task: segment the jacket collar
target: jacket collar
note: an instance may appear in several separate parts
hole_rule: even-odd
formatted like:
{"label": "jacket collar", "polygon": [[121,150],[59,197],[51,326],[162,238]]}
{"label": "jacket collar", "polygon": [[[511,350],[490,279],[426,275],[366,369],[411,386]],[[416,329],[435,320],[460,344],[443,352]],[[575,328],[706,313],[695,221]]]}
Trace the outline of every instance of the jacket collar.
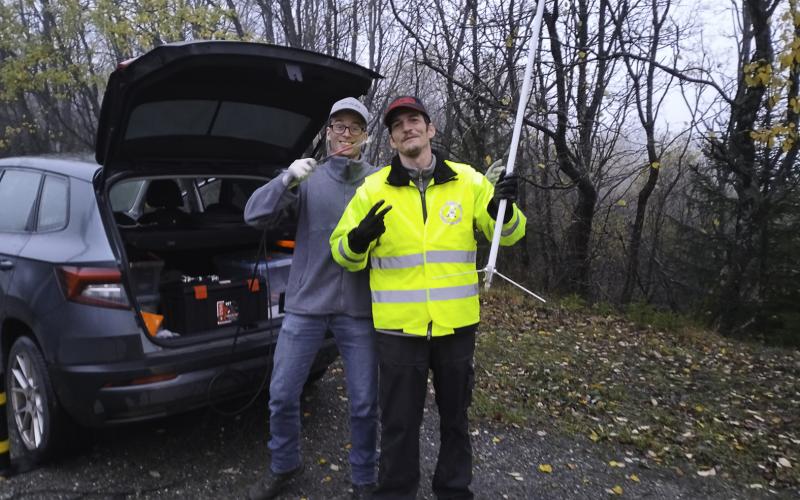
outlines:
{"label": "jacket collar", "polygon": [[[406,168],[401,163],[399,155],[395,155],[392,159],[390,167],[390,172],[387,178],[387,183],[390,185],[400,187],[409,185],[411,178]],[[442,153],[438,151],[433,151],[436,161],[432,178],[435,184],[441,184],[456,179],[457,175],[455,171],[447,164]]]}
{"label": "jacket collar", "polygon": [[364,154],[357,159],[353,159],[343,156],[332,156],[324,165],[324,170],[336,181],[348,183],[357,183],[372,171],[373,167],[364,160]]}

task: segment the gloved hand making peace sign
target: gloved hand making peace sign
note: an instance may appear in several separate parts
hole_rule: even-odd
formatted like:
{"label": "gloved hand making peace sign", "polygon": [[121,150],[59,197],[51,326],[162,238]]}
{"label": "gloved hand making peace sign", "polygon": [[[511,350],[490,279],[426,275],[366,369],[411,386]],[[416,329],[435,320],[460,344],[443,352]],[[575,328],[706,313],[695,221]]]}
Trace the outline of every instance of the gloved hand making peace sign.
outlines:
{"label": "gloved hand making peace sign", "polygon": [[364,253],[368,248],[370,243],[385,232],[384,216],[391,210],[392,206],[389,205],[379,211],[385,200],[380,200],[372,207],[356,228],[352,229],[348,234],[348,243],[351,250],[358,253]]}

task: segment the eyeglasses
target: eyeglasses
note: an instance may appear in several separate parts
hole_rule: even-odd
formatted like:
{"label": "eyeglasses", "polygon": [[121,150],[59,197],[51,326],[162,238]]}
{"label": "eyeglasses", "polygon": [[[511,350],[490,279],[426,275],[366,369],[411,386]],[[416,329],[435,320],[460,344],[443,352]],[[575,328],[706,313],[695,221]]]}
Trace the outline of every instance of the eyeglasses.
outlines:
{"label": "eyeglasses", "polygon": [[330,125],[330,126],[333,131],[338,134],[344,134],[345,130],[349,130],[352,135],[359,135],[365,131],[365,128],[358,124],[353,124],[348,126],[341,123],[334,123]]}

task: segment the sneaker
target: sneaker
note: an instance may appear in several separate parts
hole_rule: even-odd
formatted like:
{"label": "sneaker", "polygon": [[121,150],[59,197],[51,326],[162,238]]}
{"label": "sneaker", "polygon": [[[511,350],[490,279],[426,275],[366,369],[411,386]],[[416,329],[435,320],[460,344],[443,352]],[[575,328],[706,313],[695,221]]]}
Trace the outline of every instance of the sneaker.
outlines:
{"label": "sneaker", "polygon": [[251,486],[248,492],[248,500],[266,500],[275,498],[294,482],[295,479],[303,473],[303,466],[302,464],[289,472],[278,474],[270,472],[269,474],[259,480]]}
{"label": "sneaker", "polygon": [[372,498],[372,494],[375,489],[376,485],[375,483],[371,483],[359,485],[353,484],[352,487],[353,492],[351,498],[354,500],[368,500]]}

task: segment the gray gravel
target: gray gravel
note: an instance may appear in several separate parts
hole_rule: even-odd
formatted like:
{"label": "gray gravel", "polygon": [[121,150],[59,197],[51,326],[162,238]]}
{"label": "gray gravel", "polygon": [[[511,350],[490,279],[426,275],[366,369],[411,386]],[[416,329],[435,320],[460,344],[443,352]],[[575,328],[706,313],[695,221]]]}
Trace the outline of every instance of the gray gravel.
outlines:
{"label": "gray gravel", "polygon": [[[0,482],[0,499],[23,498],[71,499],[82,498],[243,498],[249,484],[262,474],[268,462],[266,396],[262,394],[251,408],[234,417],[226,417],[208,409],[147,423],[95,431],[72,456],[30,472]],[[473,488],[477,498],[544,499],[604,498],[617,496],[607,491],[619,484],[624,498],[729,498],[781,497],[764,490],[740,490],[719,475],[707,478],[663,468],[635,454],[598,445],[585,438],[578,441],[560,436],[555,426],[548,429],[511,428],[489,423],[473,424],[473,444],[475,460]],[[341,369],[338,363],[318,382],[304,394],[304,428],[303,445],[306,469],[302,479],[284,498],[328,499],[348,494],[349,483],[347,407]],[[433,498],[430,487],[438,442],[438,418],[430,396],[423,427],[422,452],[422,479],[419,498]],[[551,464],[553,473],[539,472],[539,464]],[[611,460],[624,464],[622,468],[609,466]],[[631,474],[639,477],[639,483],[630,479]]]}

